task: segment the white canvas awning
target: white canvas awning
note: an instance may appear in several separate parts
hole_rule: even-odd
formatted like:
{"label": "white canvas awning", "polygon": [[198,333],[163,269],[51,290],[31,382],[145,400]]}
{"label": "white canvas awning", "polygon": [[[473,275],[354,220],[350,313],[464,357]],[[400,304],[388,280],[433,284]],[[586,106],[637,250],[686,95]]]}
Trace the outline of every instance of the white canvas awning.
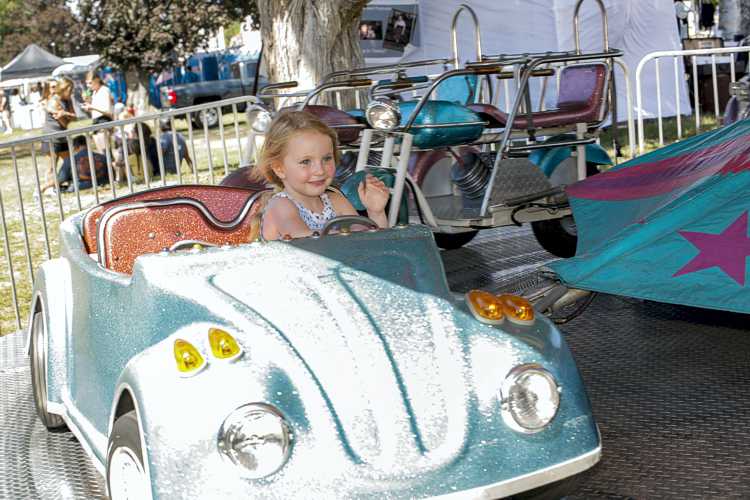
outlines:
{"label": "white canvas awning", "polygon": [[[418,13],[419,45],[405,55],[404,60],[432,59],[451,56],[450,29],[453,14],[462,3],[468,3],[478,15],[481,32],[482,53],[489,54],[574,50],[573,14],[577,0],[448,0],[436,1],[421,0]],[[625,51],[624,62],[629,67],[633,101],[635,101],[635,72],[638,62],[648,53],[661,50],[681,50],[673,2],[666,0],[603,0],[608,13],[610,46]],[[679,100],[681,113],[689,113],[691,108],[688,99],[681,57],[678,61],[678,82],[676,82],[671,61],[662,65],[660,75],[662,107],[663,116],[675,115],[676,110],[676,96]],[[596,1],[588,0],[582,3],[580,19],[582,48],[586,51],[601,51],[603,47],[602,24]],[[459,19],[457,29],[460,61],[476,59],[473,24],[470,16],[463,13]],[[651,70],[643,74],[644,109],[648,115],[656,115],[655,70]],[[626,116],[625,84],[621,72],[617,70],[618,120],[623,121]],[[388,6],[390,2],[377,0],[368,6],[377,5]]]}

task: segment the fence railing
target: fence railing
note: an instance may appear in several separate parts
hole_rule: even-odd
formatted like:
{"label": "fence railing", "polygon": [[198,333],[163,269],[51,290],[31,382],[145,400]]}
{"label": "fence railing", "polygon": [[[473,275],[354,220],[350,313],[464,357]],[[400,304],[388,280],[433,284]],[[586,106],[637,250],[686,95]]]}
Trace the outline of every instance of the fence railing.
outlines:
{"label": "fence railing", "polygon": [[[57,227],[69,215],[116,197],[161,185],[189,183],[216,183],[246,161],[253,146],[248,140],[250,130],[243,109],[259,101],[254,96],[245,96],[177,109],[48,134],[22,138],[0,143],[0,232],[5,272],[0,272],[0,334],[20,329],[27,312],[35,267],[57,253]],[[52,151],[67,146],[71,156],[69,173],[61,168],[63,160],[58,157],[53,165]],[[209,130],[205,113],[218,113],[218,126]],[[76,167],[79,162],[89,166],[82,177]],[[69,174],[67,186],[62,182],[64,176]]]}
{"label": "fence railing", "polygon": [[678,50],[652,52],[643,57],[637,66],[635,75],[636,87],[636,100],[638,135],[638,154],[645,153],[645,137],[643,101],[642,76],[647,64],[652,61],[656,77],[656,88],[657,110],[656,115],[658,126],[658,143],[660,147],[665,145],[662,108],[660,60],[671,57],[674,76],[677,140],[681,139],[683,135],[683,126],[682,121],[683,111],[680,106],[680,86],[684,80],[683,73],[679,70],[680,62],[685,57],[690,58],[693,96],[692,109],[694,116],[696,134],[701,130],[701,94],[699,86],[698,56],[710,56],[711,62],[712,97],[714,106],[714,115],[718,125],[721,116],[717,67],[717,56],[729,56],[729,71],[731,83],[735,82],[736,53],[750,53],[750,46],[706,49]]}

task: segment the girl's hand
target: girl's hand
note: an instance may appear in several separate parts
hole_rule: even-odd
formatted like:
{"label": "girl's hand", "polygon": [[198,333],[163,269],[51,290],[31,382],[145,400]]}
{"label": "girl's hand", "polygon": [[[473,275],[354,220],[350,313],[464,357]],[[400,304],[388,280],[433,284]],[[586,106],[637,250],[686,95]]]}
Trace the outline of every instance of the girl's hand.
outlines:
{"label": "girl's hand", "polygon": [[385,207],[388,201],[390,194],[389,188],[379,179],[369,174],[365,177],[365,181],[360,183],[358,187],[358,191],[359,197],[368,212],[374,214],[384,213]]}

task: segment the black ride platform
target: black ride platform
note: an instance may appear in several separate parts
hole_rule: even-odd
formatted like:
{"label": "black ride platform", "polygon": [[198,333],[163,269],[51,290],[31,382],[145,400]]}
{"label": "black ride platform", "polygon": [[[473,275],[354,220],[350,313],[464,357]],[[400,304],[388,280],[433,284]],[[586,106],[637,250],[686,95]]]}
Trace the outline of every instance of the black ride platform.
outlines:
{"label": "black ride platform", "polygon": [[[573,351],[587,387],[602,435],[603,451],[601,462],[583,475],[575,499],[750,498],[750,316],[669,305],[599,294],[581,315],[561,327]],[[105,499],[103,482],[71,433],[49,434],[36,417],[33,407],[28,362],[23,352],[23,335],[19,333],[0,338],[0,499]],[[495,291],[515,289],[536,268],[552,258],[538,246],[528,228],[507,228],[483,231],[467,247],[442,253],[451,288],[460,293],[478,287]]]}

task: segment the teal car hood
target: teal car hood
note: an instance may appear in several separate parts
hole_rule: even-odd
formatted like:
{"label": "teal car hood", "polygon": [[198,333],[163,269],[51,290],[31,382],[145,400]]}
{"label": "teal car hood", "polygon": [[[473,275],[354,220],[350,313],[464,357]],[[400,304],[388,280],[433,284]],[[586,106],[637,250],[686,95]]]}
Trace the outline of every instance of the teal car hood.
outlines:
{"label": "teal car hood", "polygon": [[[293,268],[283,265],[283,259],[219,273],[210,280],[214,286],[265,320],[288,344],[304,363],[322,390],[341,427],[341,431],[355,462],[363,462],[382,470],[403,462],[439,465],[438,454],[446,460],[459,453],[466,440],[470,378],[464,359],[464,346],[450,304],[441,298],[415,291],[319,256],[311,255]],[[268,272],[277,278],[269,285]]]}

